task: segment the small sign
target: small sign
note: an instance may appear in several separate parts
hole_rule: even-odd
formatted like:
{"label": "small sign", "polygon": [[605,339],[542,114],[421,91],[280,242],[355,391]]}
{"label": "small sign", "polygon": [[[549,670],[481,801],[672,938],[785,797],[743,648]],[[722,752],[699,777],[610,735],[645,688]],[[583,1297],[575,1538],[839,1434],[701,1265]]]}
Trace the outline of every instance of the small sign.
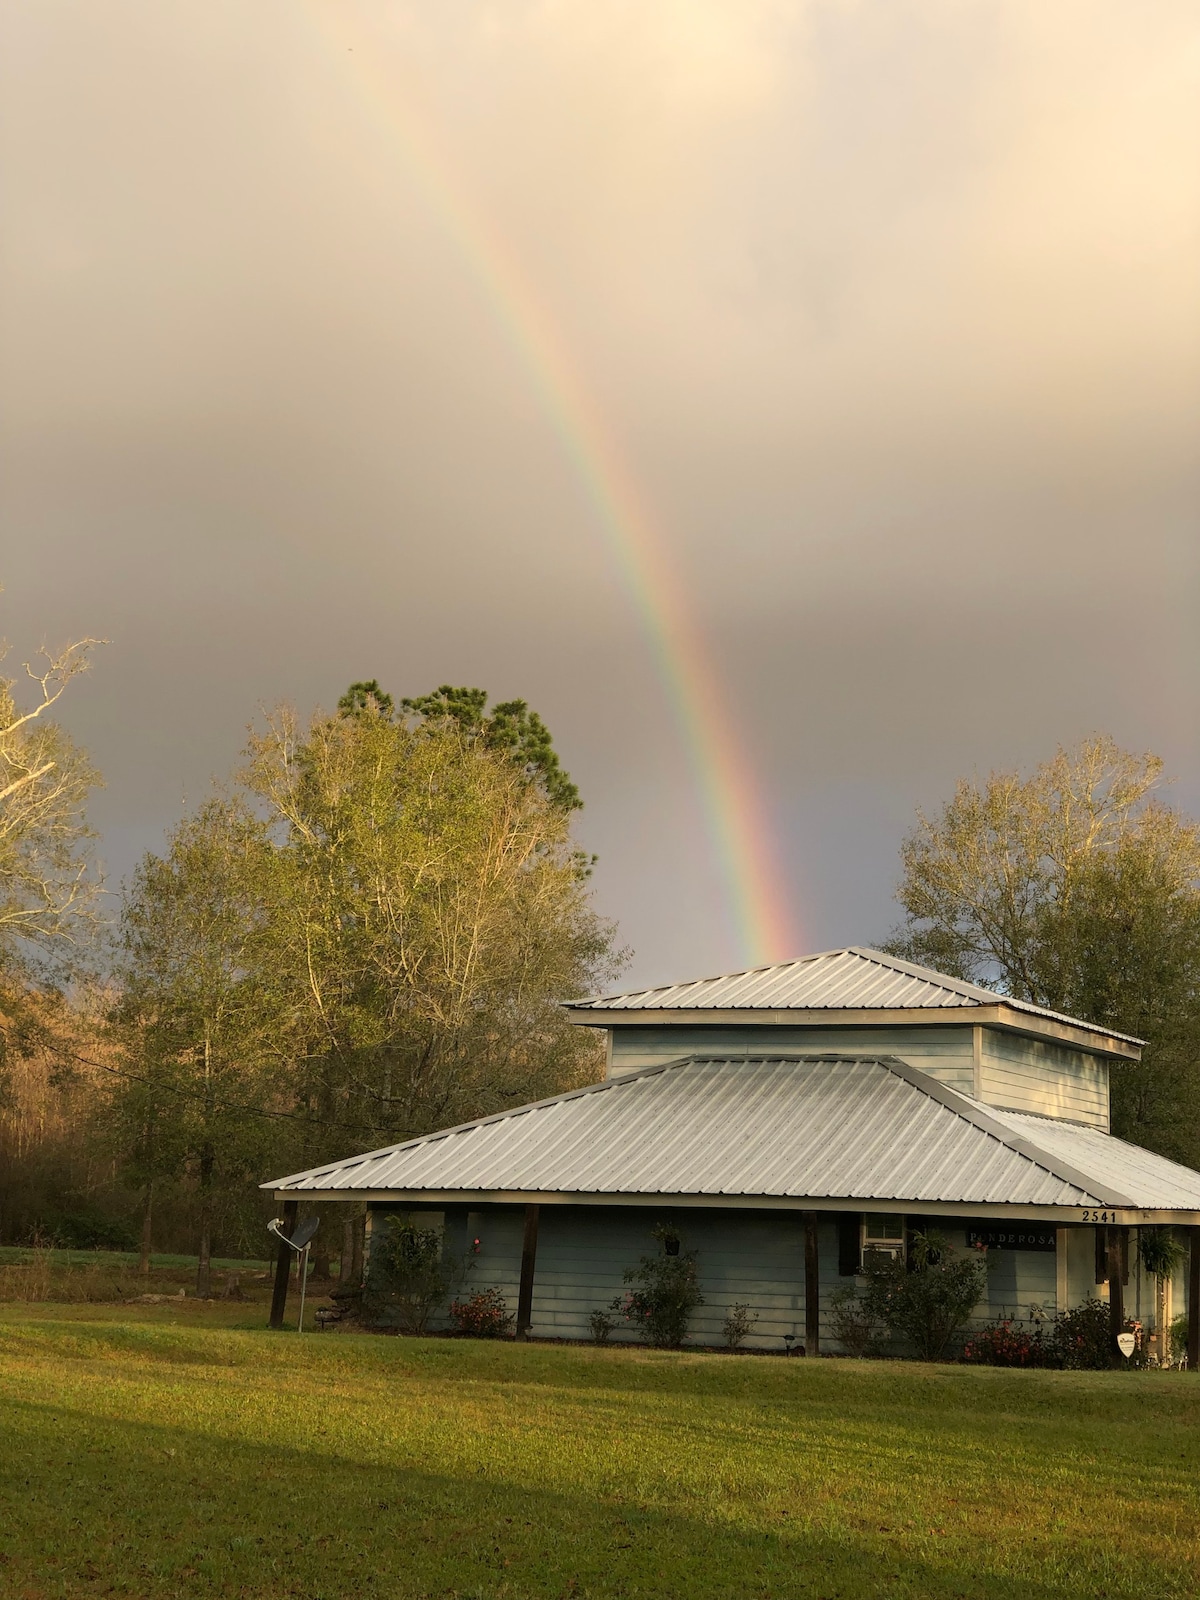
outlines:
{"label": "small sign", "polygon": [[1117,1345],[1122,1355],[1127,1359],[1131,1357],[1136,1347],[1136,1335],[1131,1332],[1121,1332],[1117,1337]]}
{"label": "small sign", "polygon": [[967,1227],[967,1247],[1000,1250],[1018,1250],[1052,1253],[1056,1248],[1056,1232],[1054,1228],[1036,1224],[996,1225],[980,1225]]}

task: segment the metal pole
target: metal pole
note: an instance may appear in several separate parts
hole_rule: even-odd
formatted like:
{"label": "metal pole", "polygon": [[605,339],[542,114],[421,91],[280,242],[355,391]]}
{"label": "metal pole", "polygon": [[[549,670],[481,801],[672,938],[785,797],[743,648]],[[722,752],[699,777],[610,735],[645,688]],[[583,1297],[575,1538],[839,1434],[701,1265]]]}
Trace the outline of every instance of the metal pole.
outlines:
{"label": "metal pole", "polygon": [[300,1302],[297,1332],[302,1332],[305,1306],[305,1296],[310,1244],[305,1244],[300,1254]]}
{"label": "metal pole", "polygon": [[1107,1266],[1109,1281],[1110,1341],[1110,1363],[1116,1367],[1122,1367],[1126,1364],[1116,1340],[1124,1327],[1123,1280],[1124,1253],[1123,1246],[1123,1229],[1111,1225],[1107,1230]]}

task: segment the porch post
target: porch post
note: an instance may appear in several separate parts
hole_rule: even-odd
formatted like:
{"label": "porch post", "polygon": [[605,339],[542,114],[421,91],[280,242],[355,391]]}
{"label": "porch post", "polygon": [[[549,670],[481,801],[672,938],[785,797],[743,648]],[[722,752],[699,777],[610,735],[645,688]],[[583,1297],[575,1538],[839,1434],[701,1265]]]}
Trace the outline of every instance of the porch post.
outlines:
{"label": "porch post", "polygon": [[1111,1225],[1107,1230],[1107,1265],[1109,1288],[1110,1337],[1110,1359],[1112,1365],[1122,1367],[1125,1363],[1117,1344],[1118,1335],[1123,1331],[1124,1319],[1123,1292],[1123,1276],[1124,1254],[1122,1247],[1122,1229]]}
{"label": "porch post", "polygon": [[805,1351],[807,1356],[819,1356],[820,1332],[819,1246],[818,1239],[818,1218],[816,1212],[804,1212],[805,1262]]}
{"label": "porch post", "polygon": [[1200,1226],[1191,1226],[1189,1230],[1190,1255],[1188,1281],[1188,1349],[1187,1358],[1189,1371],[1200,1371]]}
{"label": "porch post", "polygon": [[1068,1229],[1059,1227],[1055,1232],[1056,1288],[1056,1313],[1061,1314],[1068,1309],[1069,1287],[1068,1242]]}
{"label": "porch post", "polygon": [[[282,1328],[285,1313],[288,1284],[291,1269],[293,1252],[288,1244],[281,1240],[277,1244],[276,1263],[269,1322],[269,1328],[277,1330]],[[283,1232],[289,1239],[295,1231],[298,1217],[298,1201],[285,1201],[283,1212]]]}
{"label": "porch post", "polygon": [[540,1207],[536,1204],[527,1204],[525,1210],[520,1283],[515,1338],[521,1341],[527,1339],[532,1317],[532,1304]]}

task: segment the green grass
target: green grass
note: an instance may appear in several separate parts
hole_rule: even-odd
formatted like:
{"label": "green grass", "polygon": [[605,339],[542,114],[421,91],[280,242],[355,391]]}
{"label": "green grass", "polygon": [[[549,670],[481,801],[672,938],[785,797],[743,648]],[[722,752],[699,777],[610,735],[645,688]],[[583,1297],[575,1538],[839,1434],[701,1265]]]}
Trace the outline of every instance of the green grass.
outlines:
{"label": "green grass", "polygon": [[1189,1600],[1200,1592],[1200,1379],[1187,1374],[1079,1374],[658,1353],[629,1350],[267,1333],[258,1307],[199,1306],[138,1308],[7,1306],[0,1315],[0,1594],[32,1600],[47,1596],[462,1597],[656,1596],[903,1600],[1097,1596]]}
{"label": "green grass", "polygon": [[[137,1251],[59,1249],[37,1250],[28,1247],[0,1245],[0,1265],[27,1265],[45,1255],[55,1267],[110,1266],[123,1269],[136,1268],[139,1258]],[[195,1255],[153,1253],[150,1259],[152,1269],[190,1269],[194,1275],[199,1259]],[[244,1260],[222,1257],[212,1259],[213,1270],[262,1270],[270,1266],[266,1260]]]}

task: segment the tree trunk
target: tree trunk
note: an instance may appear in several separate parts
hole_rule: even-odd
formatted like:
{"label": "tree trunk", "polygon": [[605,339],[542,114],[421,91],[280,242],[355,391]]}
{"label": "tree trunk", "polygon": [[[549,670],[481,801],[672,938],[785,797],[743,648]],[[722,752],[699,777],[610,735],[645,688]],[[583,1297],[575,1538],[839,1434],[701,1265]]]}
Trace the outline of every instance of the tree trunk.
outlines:
{"label": "tree trunk", "polygon": [[328,1281],[331,1275],[330,1268],[330,1248],[327,1236],[323,1239],[320,1234],[313,1240],[312,1254],[312,1276],[323,1281]]}
{"label": "tree trunk", "polygon": [[141,1277],[148,1278],[150,1274],[152,1246],[152,1206],[153,1184],[149,1182],[146,1187],[142,1221],[138,1272]]}
{"label": "tree trunk", "polygon": [[354,1230],[351,1273],[351,1284],[356,1287],[362,1285],[364,1274],[365,1239],[365,1215],[357,1217],[354,1221]]}
{"label": "tree trunk", "polygon": [[197,1298],[211,1299],[211,1193],[214,1156],[211,1147],[207,1147],[201,1152],[200,1169],[200,1228],[196,1290]]}
{"label": "tree trunk", "polygon": [[344,1219],[342,1231],[342,1242],[338,1277],[340,1286],[345,1287],[351,1284],[353,1276],[353,1260],[355,1248],[355,1218],[348,1214]]}
{"label": "tree trunk", "polygon": [[[196,1292],[198,1298],[208,1300],[211,1296],[211,1194],[215,1155],[213,1146],[207,1141],[201,1145],[199,1164],[200,1232]],[[206,1024],[204,1047],[204,1096],[205,1134],[212,1127],[212,1049],[211,1038]]]}

